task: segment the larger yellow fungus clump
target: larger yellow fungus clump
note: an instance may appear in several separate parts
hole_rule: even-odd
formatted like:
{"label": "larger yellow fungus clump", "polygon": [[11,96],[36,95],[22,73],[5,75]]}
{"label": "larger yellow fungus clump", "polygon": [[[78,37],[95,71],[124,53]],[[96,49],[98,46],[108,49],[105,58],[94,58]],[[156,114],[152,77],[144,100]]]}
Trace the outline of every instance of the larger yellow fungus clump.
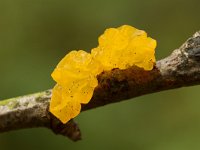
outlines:
{"label": "larger yellow fungus clump", "polygon": [[50,106],[50,112],[51,112],[64,123],[65,123],[79,114],[81,109],[81,103],[85,104],[89,102],[92,97],[94,89],[98,84],[98,82],[96,78],[96,75],[102,72],[102,67],[99,62],[94,60],[90,54],[84,51],[80,50],[78,51],[72,51],[64,57],[61,61],[57,66],[52,74],[53,79],[57,82],[57,84],[53,89],[51,101]]}
{"label": "larger yellow fungus clump", "polygon": [[129,67],[134,65],[144,69],[145,70],[152,70],[155,62],[155,54],[156,42],[154,39],[147,37],[146,32],[127,25],[124,25],[118,28],[111,28],[106,30],[103,35],[99,36],[99,46],[91,50],[91,54],[86,52],[82,50],[76,51],[72,51],[63,58],[56,68],[52,74],[53,79],[57,82],[56,86],[53,89],[52,96],[50,104],[50,112],[53,114],[64,123],[75,117],[80,113],[81,109],[81,104],[85,104],[89,102],[92,97],[94,90],[98,83],[96,76],[105,70],[110,70],[114,68],[125,69]]}

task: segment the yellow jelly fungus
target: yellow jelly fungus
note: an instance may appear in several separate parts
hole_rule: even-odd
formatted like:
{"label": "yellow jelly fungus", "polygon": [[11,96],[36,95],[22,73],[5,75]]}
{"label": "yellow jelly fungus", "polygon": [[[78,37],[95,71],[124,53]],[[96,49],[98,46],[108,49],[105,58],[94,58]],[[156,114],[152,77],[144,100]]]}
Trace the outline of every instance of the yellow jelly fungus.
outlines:
{"label": "yellow jelly fungus", "polygon": [[104,33],[104,34],[99,37],[99,46],[96,48],[92,49],[91,53],[93,57],[99,61],[103,66],[104,70],[110,70],[114,68],[125,69],[129,66],[131,66],[135,65],[139,67],[143,68],[146,70],[152,70],[153,66],[155,62],[155,53],[156,41],[153,39],[147,36],[146,32],[127,25],[124,25],[118,28],[113,28],[107,29]]}
{"label": "yellow jelly fungus", "polygon": [[89,102],[92,97],[94,90],[98,83],[96,76],[104,70],[110,70],[114,68],[125,69],[129,67],[134,65],[144,69],[145,70],[152,70],[155,62],[155,53],[156,41],[153,39],[147,36],[146,32],[127,25],[124,25],[118,28],[111,28],[106,30],[103,35],[99,36],[99,44],[97,48],[92,49],[91,54],[86,52],[82,50],[76,51],[72,51],[63,58],[52,73],[52,77],[57,83],[53,89],[52,94],[50,105],[50,112],[53,114],[64,123],[75,117],[80,113],[81,109],[81,104],[85,104]]}
{"label": "yellow jelly fungus", "polygon": [[52,74],[53,79],[57,82],[57,84],[53,89],[51,101],[50,106],[50,112],[51,112],[64,123],[68,122],[71,118],[73,118],[79,114],[81,109],[81,103],[84,104],[88,103],[92,97],[94,89],[98,84],[97,80],[96,75],[102,72],[102,69],[100,64],[92,58],[91,54],[81,50],[78,51],[72,51],[64,57],[61,61],[57,66]]}

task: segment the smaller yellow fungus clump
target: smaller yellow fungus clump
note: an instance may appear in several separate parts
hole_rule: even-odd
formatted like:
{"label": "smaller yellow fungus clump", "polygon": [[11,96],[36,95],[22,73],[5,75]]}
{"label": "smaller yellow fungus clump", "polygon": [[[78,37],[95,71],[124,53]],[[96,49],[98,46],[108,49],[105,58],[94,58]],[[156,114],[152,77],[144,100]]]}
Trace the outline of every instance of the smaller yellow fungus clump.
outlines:
{"label": "smaller yellow fungus clump", "polygon": [[125,69],[129,67],[134,65],[144,69],[145,70],[152,70],[155,62],[155,52],[156,42],[154,39],[147,37],[146,32],[127,25],[125,25],[118,28],[111,28],[106,30],[103,35],[99,36],[99,46],[93,49],[92,50],[91,54],[86,52],[82,50],[76,51],[72,51],[63,58],[56,68],[52,74],[53,79],[57,82],[56,86],[53,88],[51,101],[50,104],[50,112],[53,114],[64,123],[65,123],[79,114],[81,110],[81,104],[85,104],[89,102],[92,97],[94,90],[98,83],[96,76],[105,70],[110,70],[114,68]]}
{"label": "smaller yellow fungus clump", "polygon": [[155,52],[156,42],[153,38],[148,37],[146,32],[127,25],[124,25],[118,28],[113,28],[107,29],[104,33],[104,34],[99,37],[99,46],[96,48],[92,49],[92,53],[93,57],[99,61],[103,66],[105,70],[110,70],[114,68],[125,69],[130,66],[136,65],[137,66],[145,69],[146,70],[152,70],[153,66],[155,62]]}

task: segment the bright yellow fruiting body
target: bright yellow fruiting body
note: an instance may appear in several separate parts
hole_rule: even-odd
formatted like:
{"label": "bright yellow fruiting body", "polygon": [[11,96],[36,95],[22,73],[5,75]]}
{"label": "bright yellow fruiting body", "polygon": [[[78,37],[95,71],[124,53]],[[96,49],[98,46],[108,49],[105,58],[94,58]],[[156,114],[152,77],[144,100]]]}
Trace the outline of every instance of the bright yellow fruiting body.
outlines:
{"label": "bright yellow fruiting body", "polygon": [[125,25],[118,28],[113,28],[107,29],[104,33],[104,34],[99,37],[99,46],[96,48],[92,49],[91,53],[94,58],[101,62],[102,65],[105,70],[110,70],[113,68],[125,69],[129,66],[131,66],[135,65],[139,67],[143,68],[146,70],[151,70],[153,67],[154,62],[155,64],[155,52],[156,42],[154,39],[147,37],[147,33],[143,31],[127,25]]}
{"label": "bright yellow fruiting body", "polygon": [[51,112],[64,123],[65,123],[79,114],[81,109],[81,103],[85,104],[89,102],[93,94],[94,89],[98,84],[98,82],[96,78],[96,75],[103,71],[100,64],[92,58],[91,54],[81,50],[77,51],[72,51],[63,58],[56,68],[52,74],[53,79],[57,82],[57,84],[53,89],[51,101],[50,106],[50,112]]}
{"label": "bright yellow fruiting body", "polygon": [[86,52],[82,50],[76,51],[72,51],[63,58],[56,68],[52,74],[53,79],[58,83],[53,89],[51,101],[50,106],[50,112],[53,114],[64,123],[65,123],[79,114],[81,110],[81,104],[85,104],[89,102],[92,97],[94,90],[98,83],[96,76],[104,70],[110,70],[114,68],[125,69],[131,66],[135,65],[146,70],[152,70],[155,62],[155,52],[156,42],[154,39],[147,37],[146,32],[127,25],[125,25],[118,28],[111,28],[106,30],[103,35],[99,36],[99,46],[93,49],[92,50],[91,54]]}

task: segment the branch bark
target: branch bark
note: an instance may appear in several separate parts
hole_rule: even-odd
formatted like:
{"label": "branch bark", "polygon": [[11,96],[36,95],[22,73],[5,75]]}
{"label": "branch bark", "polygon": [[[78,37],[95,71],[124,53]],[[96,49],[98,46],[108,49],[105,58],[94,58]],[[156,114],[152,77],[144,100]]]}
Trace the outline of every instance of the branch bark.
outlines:
{"label": "branch bark", "polygon": [[[135,66],[130,67],[124,70],[116,69],[109,71],[104,72],[97,76],[99,84],[95,89],[93,96],[91,100],[88,104],[82,106],[82,112],[94,108],[99,107],[104,105],[121,101],[147,94],[180,87],[196,85],[200,84],[200,31],[197,32],[183,44],[180,48],[173,51],[171,55],[157,62],[153,70],[149,71],[144,70]],[[67,123],[68,124],[63,124],[57,119],[48,111],[49,103],[51,96],[51,89],[46,91],[37,93],[23,96],[6,100],[0,101],[0,132],[8,131],[25,128],[40,127],[46,127],[52,130],[54,133],[59,134],[66,136],[75,141],[81,139],[81,134],[77,124],[72,120]]]}

